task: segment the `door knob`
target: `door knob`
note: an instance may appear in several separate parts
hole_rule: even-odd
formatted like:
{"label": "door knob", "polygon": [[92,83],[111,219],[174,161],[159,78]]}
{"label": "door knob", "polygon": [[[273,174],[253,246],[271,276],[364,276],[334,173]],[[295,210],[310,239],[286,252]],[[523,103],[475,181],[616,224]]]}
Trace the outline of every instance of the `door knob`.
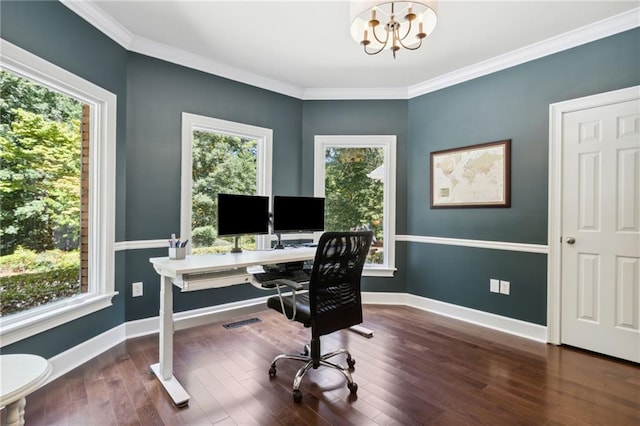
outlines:
{"label": "door knob", "polygon": [[575,238],[573,237],[567,237],[566,240],[567,243],[571,245],[575,243]]}

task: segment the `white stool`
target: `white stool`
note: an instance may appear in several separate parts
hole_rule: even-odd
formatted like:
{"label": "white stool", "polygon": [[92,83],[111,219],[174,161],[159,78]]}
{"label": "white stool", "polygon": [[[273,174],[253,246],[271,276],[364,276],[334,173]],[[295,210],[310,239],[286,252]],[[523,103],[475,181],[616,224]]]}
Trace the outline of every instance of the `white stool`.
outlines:
{"label": "white stool", "polygon": [[26,396],[40,387],[46,380],[51,373],[52,367],[48,360],[37,355],[25,354],[8,354],[4,355],[0,355],[0,408],[6,405],[6,422],[7,426],[13,426],[24,425],[24,417],[26,401]]}

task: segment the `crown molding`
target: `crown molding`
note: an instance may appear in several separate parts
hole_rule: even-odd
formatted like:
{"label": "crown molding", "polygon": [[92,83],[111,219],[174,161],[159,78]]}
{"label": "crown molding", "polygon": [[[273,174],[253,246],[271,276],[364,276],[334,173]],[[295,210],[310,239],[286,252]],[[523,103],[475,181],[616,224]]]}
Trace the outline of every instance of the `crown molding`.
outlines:
{"label": "crown molding", "polygon": [[490,59],[406,88],[302,88],[252,73],[211,60],[202,56],[134,35],[114,20],[91,1],[59,0],[68,8],[126,49],[135,52],[260,88],[304,100],[372,100],[409,99],[461,83],[556,53],[632,29],[640,26],[640,7],[625,12],[580,28]]}
{"label": "crown molding", "polygon": [[400,99],[408,100],[409,94],[407,88],[398,87],[392,88],[329,88],[325,89],[321,88],[309,88],[303,90],[303,95],[301,99],[306,100],[368,100],[383,99],[387,100]]}
{"label": "crown molding", "polygon": [[60,0],[61,3],[107,36],[126,49],[130,48],[134,35],[91,1],[71,0]]}
{"label": "crown molding", "polygon": [[197,70],[250,85],[267,90],[297,98],[302,98],[303,92],[301,88],[255,74],[211,60],[196,54],[145,38],[136,36],[121,25],[91,1],[61,0],[61,3],[127,50],[138,53]]}
{"label": "crown molding", "polygon": [[560,35],[507,53],[496,57],[410,87],[408,89],[409,99],[428,93],[458,84],[537,59],[613,35],[635,28],[640,26],[640,7],[631,10]]}
{"label": "crown molding", "polygon": [[293,97],[301,99],[304,91],[299,87],[242,70],[204,57],[196,54],[161,43],[140,37],[134,36],[130,46],[127,50],[149,56],[179,65],[260,88]]}

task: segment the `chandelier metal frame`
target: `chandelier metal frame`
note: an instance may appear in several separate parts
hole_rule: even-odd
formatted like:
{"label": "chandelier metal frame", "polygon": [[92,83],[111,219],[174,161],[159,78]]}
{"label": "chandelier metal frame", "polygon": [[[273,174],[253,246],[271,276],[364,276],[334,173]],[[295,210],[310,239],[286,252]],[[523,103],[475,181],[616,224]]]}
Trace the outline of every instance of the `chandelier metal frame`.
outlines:
{"label": "chandelier metal frame", "polygon": [[[376,55],[386,49],[390,49],[395,60],[396,54],[401,48],[413,51],[421,47],[424,39],[433,31],[437,22],[436,8],[435,1],[393,1],[392,2],[360,1],[352,2],[352,37],[361,44],[366,55]],[[379,19],[380,14],[386,18],[386,23],[381,23]]]}

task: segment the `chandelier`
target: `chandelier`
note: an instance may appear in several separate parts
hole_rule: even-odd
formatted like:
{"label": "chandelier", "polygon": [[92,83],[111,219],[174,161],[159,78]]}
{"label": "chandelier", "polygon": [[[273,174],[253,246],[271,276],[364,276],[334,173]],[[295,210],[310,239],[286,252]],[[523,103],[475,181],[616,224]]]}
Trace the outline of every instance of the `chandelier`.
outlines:
{"label": "chandelier", "polygon": [[351,0],[351,34],[355,41],[362,45],[366,54],[375,55],[386,49],[390,49],[395,60],[397,50],[403,48],[409,50],[416,50],[421,47],[423,40],[432,33],[437,23],[437,0],[402,1],[366,0]]}

